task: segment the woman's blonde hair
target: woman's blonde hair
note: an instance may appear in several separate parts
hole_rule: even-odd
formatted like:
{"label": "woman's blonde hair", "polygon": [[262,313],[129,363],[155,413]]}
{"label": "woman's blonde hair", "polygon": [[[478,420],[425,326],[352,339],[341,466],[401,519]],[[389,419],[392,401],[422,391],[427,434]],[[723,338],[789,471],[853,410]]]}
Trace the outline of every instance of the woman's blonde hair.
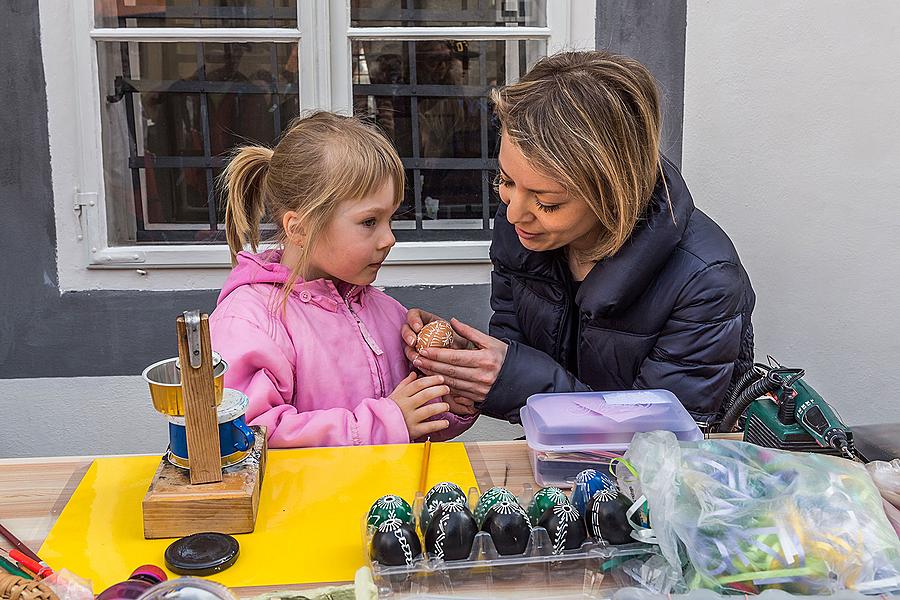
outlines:
{"label": "woman's blonde hair", "polygon": [[643,215],[662,169],[659,152],[661,121],[659,93],[651,73],[636,60],[602,51],[563,52],[541,59],[520,81],[493,91],[492,99],[505,136],[515,144],[534,168],[559,181],[569,193],[585,201],[598,218],[604,231],[592,252],[580,258],[594,262],[615,254],[624,244]]}
{"label": "woman's blonde hair", "polygon": [[261,240],[260,223],[265,214],[275,224],[277,232],[272,240],[285,244],[293,232],[284,232],[282,226],[284,214],[289,211],[297,212],[305,234],[300,263],[284,286],[288,292],[308,262],[311,251],[341,201],[361,198],[378,191],[388,181],[393,182],[395,206],[402,201],[405,183],[402,163],[390,141],[374,127],[354,118],[327,112],[314,112],[293,120],[274,149],[261,146],[244,146],[235,151],[219,182],[227,194],[225,221],[227,238],[234,265],[237,253],[249,246],[255,253]]}

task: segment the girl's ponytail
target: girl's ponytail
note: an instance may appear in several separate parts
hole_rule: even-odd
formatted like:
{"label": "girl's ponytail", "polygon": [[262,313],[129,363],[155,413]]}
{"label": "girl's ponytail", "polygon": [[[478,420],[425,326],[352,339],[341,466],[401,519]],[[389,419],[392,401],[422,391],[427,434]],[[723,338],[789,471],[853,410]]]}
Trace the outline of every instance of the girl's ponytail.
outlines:
{"label": "girl's ponytail", "polygon": [[227,193],[227,200],[225,217],[226,233],[231,255],[232,265],[236,264],[236,254],[249,245],[255,253],[260,240],[260,221],[264,213],[264,189],[266,177],[274,150],[259,146],[245,146],[238,150],[228,164],[222,176],[222,186]]}

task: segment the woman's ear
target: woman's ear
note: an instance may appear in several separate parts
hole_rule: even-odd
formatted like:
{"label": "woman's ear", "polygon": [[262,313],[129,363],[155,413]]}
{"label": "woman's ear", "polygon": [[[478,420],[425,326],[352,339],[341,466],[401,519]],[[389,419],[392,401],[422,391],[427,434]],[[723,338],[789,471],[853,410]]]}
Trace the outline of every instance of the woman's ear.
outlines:
{"label": "woman's ear", "polygon": [[294,211],[286,211],[282,218],[282,226],[287,242],[301,247],[305,244],[306,233],[298,213]]}

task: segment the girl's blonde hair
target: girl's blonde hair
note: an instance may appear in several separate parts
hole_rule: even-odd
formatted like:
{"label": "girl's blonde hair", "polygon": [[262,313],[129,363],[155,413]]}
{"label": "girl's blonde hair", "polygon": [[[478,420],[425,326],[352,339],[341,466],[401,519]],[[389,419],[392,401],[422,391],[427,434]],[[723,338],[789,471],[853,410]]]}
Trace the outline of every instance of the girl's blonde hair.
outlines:
{"label": "girl's blonde hair", "polygon": [[636,60],[602,51],[563,52],[541,59],[520,81],[493,91],[492,99],[505,136],[515,144],[534,168],[559,181],[569,193],[585,201],[598,218],[604,230],[592,252],[579,258],[596,262],[617,252],[626,242],[645,210],[662,169],[659,152],[661,123],[659,92],[651,73]]}
{"label": "girl's blonde hair", "polygon": [[260,221],[266,214],[276,226],[277,232],[273,241],[285,244],[294,232],[284,232],[282,225],[284,214],[289,211],[297,212],[306,234],[299,264],[285,285],[286,294],[308,263],[311,251],[341,201],[361,198],[378,191],[388,181],[393,182],[395,207],[402,201],[405,183],[403,166],[399,157],[388,139],[375,128],[353,117],[342,116],[327,112],[314,112],[292,121],[274,149],[261,146],[244,146],[235,151],[219,182],[227,194],[225,221],[227,238],[234,265],[237,253],[249,246],[255,253],[260,243]]}

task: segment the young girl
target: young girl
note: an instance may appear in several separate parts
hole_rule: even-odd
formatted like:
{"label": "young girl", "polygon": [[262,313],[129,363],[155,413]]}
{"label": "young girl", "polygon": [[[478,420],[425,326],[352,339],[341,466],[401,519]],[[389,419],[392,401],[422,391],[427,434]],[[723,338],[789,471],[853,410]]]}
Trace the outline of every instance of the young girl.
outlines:
{"label": "young girl", "polygon": [[[251,424],[266,425],[270,447],[299,447],[403,443],[429,436],[434,440],[448,439],[467,429],[475,418],[454,415],[440,398],[449,392],[441,376],[417,377],[404,355],[400,329],[407,315],[403,306],[371,285],[395,240],[389,223],[405,192],[403,164],[386,138],[357,119],[319,112],[294,122],[274,149],[252,146],[239,149],[222,176],[227,190],[226,229],[234,267],[222,290],[210,320],[212,345],[230,365],[225,377],[225,386],[243,391],[251,398],[246,418]],[[265,213],[276,225],[281,249],[255,254],[260,238],[260,221]],[[242,251],[248,244],[255,253]]]}

